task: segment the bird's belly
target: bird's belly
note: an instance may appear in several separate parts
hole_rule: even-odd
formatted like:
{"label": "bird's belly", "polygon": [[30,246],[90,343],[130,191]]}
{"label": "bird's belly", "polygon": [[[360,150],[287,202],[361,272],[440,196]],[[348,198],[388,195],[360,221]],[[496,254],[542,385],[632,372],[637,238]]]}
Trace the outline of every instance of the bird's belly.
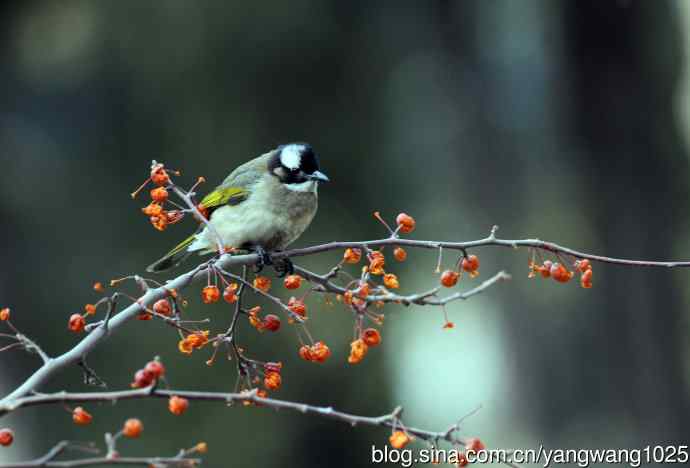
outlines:
{"label": "bird's belly", "polygon": [[242,248],[251,246],[260,245],[267,250],[272,250],[284,248],[299,237],[307,227],[313,217],[311,213],[295,217],[291,217],[284,213],[278,214],[260,210],[238,207],[225,206],[214,211],[211,221],[212,231],[207,227],[198,235],[196,240],[189,247],[189,251],[216,251],[216,233],[222,240],[224,247]]}

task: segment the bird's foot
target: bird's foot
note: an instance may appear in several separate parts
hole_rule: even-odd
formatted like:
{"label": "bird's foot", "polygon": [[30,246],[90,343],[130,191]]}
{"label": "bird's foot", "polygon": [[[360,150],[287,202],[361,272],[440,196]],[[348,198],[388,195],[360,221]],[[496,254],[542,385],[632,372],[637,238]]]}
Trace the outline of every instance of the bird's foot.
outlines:
{"label": "bird's foot", "polygon": [[265,266],[273,265],[272,259],[270,255],[264,248],[260,246],[256,246],[254,249],[259,258],[254,268],[255,275],[261,272]]}
{"label": "bird's foot", "polygon": [[286,276],[286,275],[290,275],[294,274],[294,265],[292,261],[288,258],[283,258],[276,262],[273,265],[278,277],[282,278]]}

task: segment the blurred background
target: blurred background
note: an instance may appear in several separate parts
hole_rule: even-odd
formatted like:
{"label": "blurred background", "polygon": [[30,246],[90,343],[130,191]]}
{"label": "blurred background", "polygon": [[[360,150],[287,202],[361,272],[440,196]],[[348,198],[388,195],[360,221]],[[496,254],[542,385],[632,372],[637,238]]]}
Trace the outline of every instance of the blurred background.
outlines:
{"label": "blurred background", "polygon": [[[469,240],[485,237],[495,223],[502,238],[538,237],[589,252],[629,258],[690,260],[690,191],[688,180],[690,3],[681,1],[458,1],[396,2],[293,0],[289,2],[189,1],[4,1],[0,7],[0,305],[12,307],[14,323],[55,356],[78,341],[66,328],[67,317],[97,299],[91,283],[139,272],[194,228],[190,220],[159,234],[139,211],[146,201],[128,196],[146,177],[151,158],[183,171],[186,185],[205,175],[208,191],[235,166],[284,142],[303,140],[313,144],[332,183],[321,187],[319,215],[297,246],[336,240],[377,238],[386,234],[370,213],[379,209],[390,221],[402,210],[417,218],[416,239]],[[276,396],[375,416],[402,404],[407,424],[441,430],[481,405],[482,409],[463,423],[463,435],[481,437],[489,447],[629,447],[686,442],[690,429],[689,271],[594,265],[594,289],[527,278],[527,252],[485,247],[478,251],[483,279],[504,268],[515,278],[474,299],[447,307],[456,329],[444,331],[440,309],[388,306],[382,344],[358,366],[346,365],[351,335],[351,314],[312,298],[310,330],[332,347],[333,357],[322,366],[297,359],[297,340],[286,326],[279,334],[261,335],[242,322],[242,342],[255,358],[285,362],[284,385]],[[184,417],[170,416],[162,400],[87,407],[96,418],[90,428],[76,427],[62,406],[24,409],[4,418],[0,425],[15,428],[16,445],[0,451],[2,462],[35,457],[61,439],[102,441],[101,433],[117,429],[126,417],[141,416],[146,427],[143,439],[121,443],[120,452],[133,455],[168,455],[202,440],[210,444],[205,466],[368,466],[372,444],[385,445],[389,433],[382,429],[356,428],[311,416],[193,402]],[[154,355],[162,356],[173,387],[226,391],[235,388],[235,365],[221,360],[209,369],[205,352],[181,356],[174,331],[158,322],[135,322],[98,348],[88,361],[113,389],[127,387],[133,373]],[[407,293],[436,285],[434,252],[410,251],[407,263],[393,267]],[[40,364],[36,357],[13,351],[0,356],[0,391],[6,395]],[[214,330],[225,330],[231,313],[226,305],[200,307],[193,288],[188,316],[213,319]],[[48,384],[43,391],[86,390],[76,367]],[[339,259],[339,251],[297,262],[323,273]]]}

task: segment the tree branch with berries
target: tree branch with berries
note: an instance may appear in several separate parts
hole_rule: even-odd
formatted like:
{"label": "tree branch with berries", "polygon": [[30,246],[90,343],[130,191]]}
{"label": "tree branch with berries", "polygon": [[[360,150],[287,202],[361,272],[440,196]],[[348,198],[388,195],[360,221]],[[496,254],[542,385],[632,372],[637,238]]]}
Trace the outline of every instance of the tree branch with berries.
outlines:
{"label": "tree branch with berries", "polygon": [[[28,378],[0,401],[0,417],[28,406],[60,404],[66,407],[74,424],[87,427],[93,419],[85,405],[136,399],[166,399],[170,413],[181,416],[195,400],[218,404],[293,410],[357,425],[372,425],[389,429],[389,444],[400,450],[416,438],[433,446],[448,444],[462,455],[466,450],[483,450],[483,444],[476,438],[466,439],[459,436],[460,423],[440,432],[404,425],[401,407],[380,417],[361,416],[323,407],[278,399],[268,395],[281,388],[283,363],[276,361],[263,362],[252,357],[241,343],[240,324],[244,322],[259,332],[278,333],[285,323],[297,331],[296,353],[304,360],[318,364],[333,358],[331,349],[309,326],[310,311],[309,297],[324,296],[327,305],[345,308],[352,314],[354,333],[346,361],[351,366],[359,363],[382,342],[383,309],[394,305],[439,307],[444,315],[443,330],[455,327],[447,315],[446,304],[466,300],[511,277],[501,270],[478,283],[480,261],[476,251],[489,246],[528,250],[528,276],[547,278],[566,284],[578,275],[581,288],[590,289],[593,284],[593,262],[633,267],[689,267],[690,263],[620,259],[586,253],[537,239],[510,240],[498,238],[495,226],[485,238],[471,241],[453,242],[403,238],[415,230],[415,219],[404,213],[398,215],[392,228],[378,212],[373,215],[387,231],[386,237],[367,241],[341,241],[270,253],[271,263],[289,262],[292,273],[279,278],[282,288],[293,294],[286,300],[275,293],[279,289],[263,270],[265,259],[258,253],[225,246],[217,235],[217,254],[186,272],[163,283],[139,274],[112,280],[108,288],[97,282],[93,288],[103,297],[68,318],[67,328],[82,339],[60,356],[49,356],[39,345],[16,328],[9,308],[0,309],[0,325],[7,329],[0,333],[0,351],[22,350],[39,356],[42,365]],[[44,384],[69,367],[81,366],[86,384],[104,385],[96,370],[85,363],[88,354],[130,320],[158,320],[172,328],[171,346],[186,355],[205,354],[205,365],[213,365],[220,354],[233,360],[237,378],[233,391],[224,393],[172,389],[162,360],[155,358],[134,372],[130,388],[115,391],[39,393]],[[13,464],[0,464],[0,468],[44,466],[82,466],[126,464],[160,467],[197,466],[208,447],[202,441],[172,457],[126,458],[115,449],[119,437],[139,438],[144,426],[138,418],[129,418],[118,433],[104,435],[105,446],[95,457],[96,446],[64,441],[37,459]],[[196,188],[205,181],[201,178],[187,191],[173,180],[179,174],[154,161],[149,179],[133,194],[133,198],[151,182],[151,202],[141,210],[159,232],[189,217],[213,230],[206,211],[196,202]],[[425,290],[400,293],[401,283],[393,265],[408,260],[407,249],[431,249],[439,254],[434,269],[438,276]],[[190,319],[185,293],[198,283],[203,283],[199,292],[204,305],[224,301],[232,312],[229,323]],[[342,259],[323,274],[292,263],[300,258],[334,251],[342,252]],[[10,446],[16,436],[10,428],[0,429],[0,446]],[[249,301],[248,290],[267,301],[270,311]],[[87,451],[82,458],[59,460],[67,450]],[[446,292],[460,284],[463,277],[475,283],[464,291]],[[468,463],[464,457],[456,461],[460,467]]]}

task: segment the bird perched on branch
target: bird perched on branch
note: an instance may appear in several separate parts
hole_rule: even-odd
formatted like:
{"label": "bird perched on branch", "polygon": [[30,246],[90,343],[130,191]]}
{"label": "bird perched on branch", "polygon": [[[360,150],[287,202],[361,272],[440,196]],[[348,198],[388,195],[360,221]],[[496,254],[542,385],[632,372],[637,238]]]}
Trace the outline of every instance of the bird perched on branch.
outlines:
{"label": "bird perched on branch", "polygon": [[[238,167],[214,190],[201,201],[199,208],[206,213],[212,228],[202,224],[198,231],[180,243],[163,257],[147,268],[148,272],[158,272],[173,268],[194,252],[204,254],[217,252],[219,236],[224,247],[253,250],[260,255],[261,264],[271,264],[269,252],[284,249],[298,238],[310,224],[316,213],[318,205],[318,183],[329,181],[328,177],[320,171],[318,159],[311,146],[305,143],[292,143],[281,146]],[[285,265],[290,268],[289,262]]]}

